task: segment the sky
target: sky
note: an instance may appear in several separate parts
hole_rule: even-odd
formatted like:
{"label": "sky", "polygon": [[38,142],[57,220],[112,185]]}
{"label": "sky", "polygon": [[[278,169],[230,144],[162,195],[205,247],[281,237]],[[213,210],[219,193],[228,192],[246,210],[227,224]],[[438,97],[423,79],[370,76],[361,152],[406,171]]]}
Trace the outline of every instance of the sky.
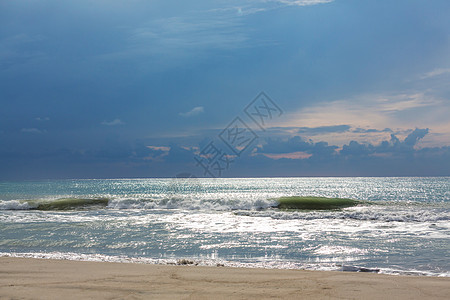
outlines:
{"label": "sky", "polygon": [[119,178],[188,176],[207,177],[312,176],[450,176],[450,2],[446,0],[349,1],[341,0],[277,0],[107,1],[14,1],[0,0],[0,180],[30,180],[68,178]]}

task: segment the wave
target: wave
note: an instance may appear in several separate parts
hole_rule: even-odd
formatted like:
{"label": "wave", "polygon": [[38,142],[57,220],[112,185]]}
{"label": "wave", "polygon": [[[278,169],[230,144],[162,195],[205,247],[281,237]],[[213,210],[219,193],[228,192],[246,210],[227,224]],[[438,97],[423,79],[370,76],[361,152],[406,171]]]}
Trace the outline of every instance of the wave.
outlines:
{"label": "wave", "polygon": [[[305,220],[324,219],[338,219],[391,222],[429,222],[450,221],[450,203],[443,203],[393,202],[379,201],[363,201],[341,198],[305,197],[281,197],[277,198],[263,197],[257,199],[249,197],[244,198],[235,196],[221,197],[200,197],[195,195],[167,197],[165,194],[153,197],[134,198],[96,197],[68,197],[53,199],[12,200],[4,201],[0,200],[0,210],[30,210],[51,211],[108,210],[165,210],[176,209],[181,210],[231,212],[237,215],[256,217],[268,217],[274,219],[284,219],[288,220],[297,219]],[[281,205],[285,201],[293,203],[301,208],[291,208]]]}
{"label": "wave", "polygon": [[110,199],[108,198],[60,198],[56,199],[42,199],[24,200],[20,200],[0,201],[0,210],[41,210],[45,211],[56,210],[65,210],[88,209],[103,208],[107,207],[108,203]]}
{"label": "wave", "polygon": [[325,197],[303,196],[293,196],[289,197],[281,197],[276,199],[277,203],[276,208],[286,209],[307,210],[329,210],[338,209],[355,206],[362,203],[362,201],[344,198],[331,198]]}
{"label": "wave", "polygon": [[255,199],[248,198],[244,199],[223,197],[198,199],[194,196],[187,196],[181,197],[171,196],[173,197],[137,198],[110,198],[106,197],[84,198],[68,197],[70,198],[44,199],[20,200],[0,201],[0,210],[68,210],[91,209],[173,209],[208,210],[222,211],[237,210],[263,210],[268,209],[299,210],[333,210],[357,205],[364,202],[350,199],[303,196]]}
{"label": "wave", "polygon": [[264,209],[275,206],[276,203],[270,199],[264,200],[246,200],[218,198],[200,199],[193,197],[166,197],[144,198],[107,198],[109,197],[79,198],[73,197],[71,198],[43,199],[19,200],[0,200],[0,210],[41,210],[46,211],[100,209],[174,209],[201,210],[214,210],[218,211],[241,210]]}
{"label": "wave", "polygon": [[[385,207],[377,207],[371,206],[369,207],[359,207],[341,210],[337,210],[301,211],[289,211],[275,210],[253,211],[236,211],[235,214],[243,216],[258,217],[266,217],[278,220],[315,220],[319,219],[326,220],[345,220],[368,221],[395,222],[411,222],[415,223],[426,222],[435,223],[443,221],[450,221],[450,209],[412,209]],[[436,229],[443,229],[435,224],[430,224]]]}
{"label": "wave", "polygon": [[56,210],[75,210],[98,209],[140,209],[144,210],[149,209],[175,209],[198,210],[228,211],[233,210],[258,210],[265,209],[276,206],[276,201],[269,199],[245,199],[221,197],[214,198],[205,198],[199,199],[195,195],[182,197],[172,196],[159,196],[148,198],[124,198],[102,197],[95,197],[91,198],[87,197],[78,198],[74,197],[67,198],[47,199],[15,200],[0,200],[0,210],[42,210],[47,211]]}

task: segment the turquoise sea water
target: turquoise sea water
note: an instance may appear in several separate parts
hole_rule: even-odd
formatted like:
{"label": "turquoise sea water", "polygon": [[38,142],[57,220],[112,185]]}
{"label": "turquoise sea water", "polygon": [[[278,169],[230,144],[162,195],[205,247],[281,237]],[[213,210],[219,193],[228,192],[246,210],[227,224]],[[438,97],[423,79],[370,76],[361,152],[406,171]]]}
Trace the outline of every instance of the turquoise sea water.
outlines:
{"label": "turquoise sea water", "polygon": [[[450,177],[429,177],[425,178],[263,178],[229,179],[143,179],[32,181],[28,182],[0,182],[0,255],[51,258],[159,263],[175,263],[182,258],[197,264],[276,268],[299,268],[323,270],[377,270],[381,273],[450,276]],[[334,210],[282,210],[275,208],[277,198],[286,196],[312,196],[349,198],[364,201],[357,206]]]}

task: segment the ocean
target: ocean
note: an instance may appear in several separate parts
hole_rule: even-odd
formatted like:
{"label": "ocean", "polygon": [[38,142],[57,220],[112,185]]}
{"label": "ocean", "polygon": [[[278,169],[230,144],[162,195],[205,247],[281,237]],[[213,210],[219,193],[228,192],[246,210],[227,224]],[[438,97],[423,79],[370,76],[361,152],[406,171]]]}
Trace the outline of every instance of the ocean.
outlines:
{"label": "ocean", "polygon": [[[212,179],[184,178],[61,180],[13,182],[0,182],[0,256],[27,257],[98,261],[268,268],[377,272],[388,274],[450,276],[450,177],[399,177],[321,178],[224,178]],[[337,209],[277,209],[278,198],[290,196],[308,196],[359,199],[358,205]]]}

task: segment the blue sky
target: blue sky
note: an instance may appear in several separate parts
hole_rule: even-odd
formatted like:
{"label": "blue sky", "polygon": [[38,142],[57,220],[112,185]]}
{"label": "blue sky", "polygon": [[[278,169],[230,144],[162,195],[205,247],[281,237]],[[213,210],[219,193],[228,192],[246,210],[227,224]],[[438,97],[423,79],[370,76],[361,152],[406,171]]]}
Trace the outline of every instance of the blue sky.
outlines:
{"label": "blue sky", "polygon": [[[353,1],[333,0],[161,1],[0,1],[0,179],[171,177],[184,171],[199,176],[209,176],[194,157],[212,158],[201,154],[211,141],[232,162],[219,176],[408,176],[450,175],[450,1]],[[220,134],[238,116],[258,138],[238,155],[230,153]],[[283,110],[281,115],[272,116],[261,130],[243,110],[262,90]]]}

